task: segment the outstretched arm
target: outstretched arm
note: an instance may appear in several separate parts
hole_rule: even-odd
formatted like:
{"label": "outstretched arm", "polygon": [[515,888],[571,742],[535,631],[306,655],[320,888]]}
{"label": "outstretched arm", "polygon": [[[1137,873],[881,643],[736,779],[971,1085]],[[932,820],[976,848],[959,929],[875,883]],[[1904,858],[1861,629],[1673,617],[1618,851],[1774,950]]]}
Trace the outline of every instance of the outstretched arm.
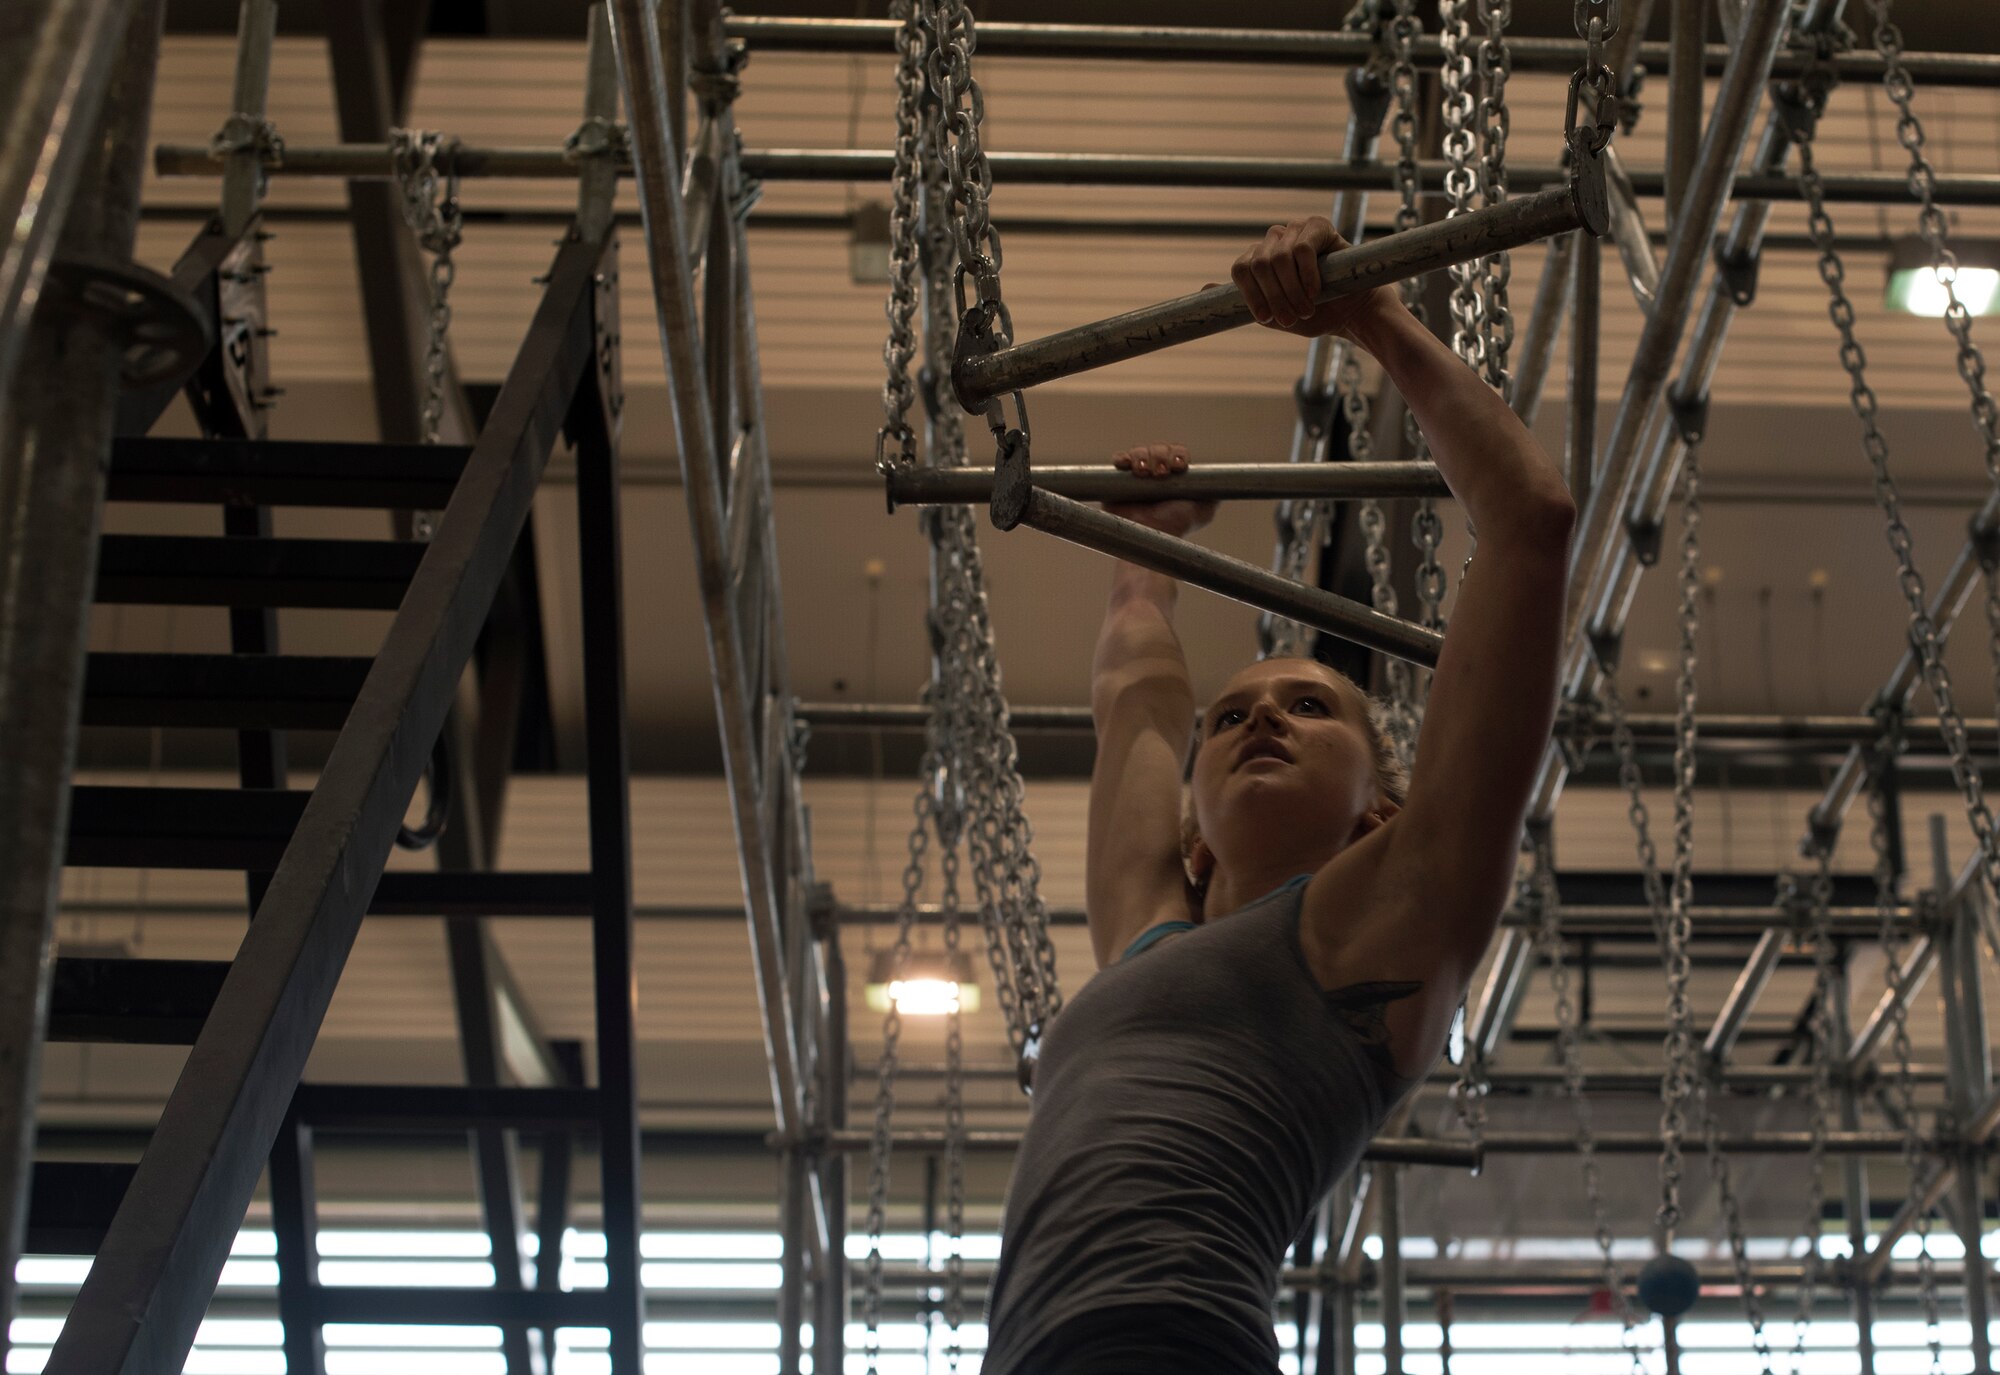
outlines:
{"label": "outstretched arm", "polygon": [[[1133,938],[1152,925],[1186,915],[1179,843],[1182,762],[1195,712],[1189,675],[1173,620],[1179,585],[1171,578],[1121,561],[1117,563],[1093,661],[1091,701],[1097,741],[1089,804],[1086,905],[1097,966],[1113,963]],[[1173,500],[1154,503],[1108,505],[1107,510],[1175,536],[1184,536],[1208,523],[1215,504]],[[1147,445],[1116,455],[1117,465],[1145,477],[1169,477],[1187,468],[1188,451],[1178,445]]]}
{"label": "outstretched arm", "polygon": [[1314,219],[1277,228],[1236,264],[1234,276],[1259,321],[1306,335],[1341,333],[1373,354],[1406,400],[1430,442],[1434,461],[1478,532],[1478,556],[1465,579],[1434,674],[1406,804],[1362,862],[1375,866],[1368,888],[1385,902],[1361,931],[1329,920],[1331,959],[1367,978],[1425,979],[1427,996],[1402,1015],[1419,1023],[1402,1029],[1416,1040],[1403,1062],[1427,1063],[1441,1044],[1453,1010],[1492,935],[1512,881],[1522,822],[1555,712],[1569,552],[1576,509],[1557,470],[1500,397],[1411,315],[1387,287],[1316,306],[1318,256],[1343,245],[1325,219]]}

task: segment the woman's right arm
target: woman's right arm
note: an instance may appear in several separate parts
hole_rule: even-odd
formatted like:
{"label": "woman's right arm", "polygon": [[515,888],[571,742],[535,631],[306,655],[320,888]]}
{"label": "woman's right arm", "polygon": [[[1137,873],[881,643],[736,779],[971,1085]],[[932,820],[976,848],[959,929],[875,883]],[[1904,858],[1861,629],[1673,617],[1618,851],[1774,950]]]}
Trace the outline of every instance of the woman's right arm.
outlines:
{"label": "woman's right arm", "polygon": [[[1180,850],[1180,803],[1183,759],[1191,732],[1194,704],[1188,669],[1172,622],[1179,587],[1172,578],[1126,563],[1115,563],[1109,599],[1094,654],[1091,701],[1097,741],[1090,795],[1085,903],[1098,967],[1115,962],[1128,943],[1147,927],[1186,915],[1184,878]],[[1173,500],[1154,503],[1106,505],[1112,512],[1175,536],[1185,536],[1212,519],[1215,504]],[[1147,445],[1117,455],[1117,465],[1145,477],[1167,478],[1187,467],[1187,450],[1177,445]]]}

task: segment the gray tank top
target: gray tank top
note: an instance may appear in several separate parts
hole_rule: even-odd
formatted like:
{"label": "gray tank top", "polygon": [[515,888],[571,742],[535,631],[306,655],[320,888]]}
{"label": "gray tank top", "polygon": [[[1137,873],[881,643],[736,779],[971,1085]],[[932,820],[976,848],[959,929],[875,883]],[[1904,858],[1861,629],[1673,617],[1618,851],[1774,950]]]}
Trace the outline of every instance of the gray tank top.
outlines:
{"label": "gray tank top", "polygon": [[1377,984],[1324,992],[1308,967],[1297,935],[1305,877],[1240,910],[1153,946],[1101,971],[1070,1000],[1046,1033],[1035,1075],[1031,1119],[1019,1151],[1003,1214],[1001,1254],[989,1293],[987,1375],[1015,1375],[1022,1357],[1066,1323],[1121,1307],[1170,1308],[1189,1316],[1190,1338],[1233,1358],[1229,1369],[1278,1369],[1273,1310],[1283,1256],[1326,1191],[1354,1163],[1407,1083],[1393,1072],[1380,1037],[1380,1005],[1417,987]]}

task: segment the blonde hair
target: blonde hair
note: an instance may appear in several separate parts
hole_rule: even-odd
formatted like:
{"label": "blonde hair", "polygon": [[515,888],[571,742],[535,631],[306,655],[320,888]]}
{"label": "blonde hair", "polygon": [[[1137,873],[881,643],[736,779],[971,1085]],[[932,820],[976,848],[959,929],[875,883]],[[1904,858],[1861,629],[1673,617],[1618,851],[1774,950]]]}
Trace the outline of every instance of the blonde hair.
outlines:
{"label": "blonde hair", "polygon": [[[1390,703],[1367,691],[1347,675],[1318,660],[1295,656],[1272,656],[1317,664],[1333,677],[1353,688],[1365,705],[1364,727],[1372,752],[1377,785],[1382,796],[1399,807],[1405,803],[1409,781],[1409,770],[1391,732],[1395,714]],[[1209,876],[1198,878],[1189,869],[1200,833],[1193,805],[1192,787],[1183,786],[1180,848],[1191,920],[1201,923]],[[1202,744],[1204,712],[1194,725],[1189,752],[1190,762]]]}

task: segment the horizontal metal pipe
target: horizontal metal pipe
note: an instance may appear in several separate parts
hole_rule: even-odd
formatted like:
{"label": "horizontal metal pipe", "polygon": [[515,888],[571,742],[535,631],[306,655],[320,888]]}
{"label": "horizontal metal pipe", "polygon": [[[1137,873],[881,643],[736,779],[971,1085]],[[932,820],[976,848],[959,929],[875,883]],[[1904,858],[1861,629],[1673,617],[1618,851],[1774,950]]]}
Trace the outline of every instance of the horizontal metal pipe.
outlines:
{"label": "horizontal metal pipe", "polygon": [[[987,154],[996,181],[1024,184],[1156,186],[1314,190],[1393,190],[1396,168],[1387,164],[1355,164],[1317,159],[1077,153],[997,152]],[[889,151],[824,149],[749,149],[740,156],[744,172],[765,181],[887,182],[894,158]],[[264,167],[272,176],[393,180],[393,156],[388,144],[288,145],[267,154]],[[465,179],[559,180],[577,176],[581,165],[556,148],[462,146],[439,162]],[[1907,183],[1899,173],[1827,173],[1823,179],[1828,204],[1900,204],[1908,199]],[[155,149],[155,172],[164,177],[220,177],[223,162],[204,145],[166,144]],[[1935,202],[1947,206],[2000,206],[2000,175],[1939,175]],[[1732,191],[1736,200],[1795,202],[1802,198],[1795,181],[1782,175],[1757,173],[1739,176]],[[1563,182],[1564,174],[1555,163],[1510,167],[1510,180],[1525,186]],[[1630,174],[1636,193],[1654,198],[1664,194],[1664,172],[1658,169],[1635,169]],[[1420,180],[1436,185],[1448,168],[1441,160],[1420,163]]]}
{"label": "horizontal metal pipe", "polygon": [[[1458,1291],[1553,1290],[1594,1290],[1602,1287],[1604,1271],[1598,1262],[1427,1261],[1404,1260],[1404,1281],[1415,1287]],[[1368,1266],[1351,1278],[1313,1268],[1293,1267],[1282,1271],[1279,1284],[1287,1290],[1308,1291],[1346,1287],[1371,1288],[1376,1281]],[[912,1262],[890,1262],[881,1267],[885,1284],[895,1291],[934,1290],[944,1281],[943,1271]],[[1797,1261],[1751,1263],[1751,1280],[1762,1289],[1796,1286],[1805,1279],[1803,1266]],[[969,1299],[976,1302],[993,1278],[994,1262],[964,1262],[962,1272]],[[1695,1265],[1703,1286],[1730,1288],[1737,1283],[1737,1274],[1730,1264],[1713,1262]],[[1814,1275],[1816,1284],[1837,1286],[1849,1282],[1847,1266],[1824,1262]],[[1961,1283],[1964,1267],[1954,1264],[1935,1267],[1936,1280],[1945,1285]],[[1892,1272],[1882,1277],[1890,1282],[1915,1282],[1913,1270],[1906,1275]],[[864,1260],[849,1262],[857,1281],[863,1274]],[[1628,1275],[1639,1267],[1637,1259],[1621,1267]]]}
{"label": "horizontal metal pipe", "polygon": [[[1761,1093],[1810,1088],[1816,1075],[1812,1067],[1804,1065],[1760,1065],[1726,1067],[1716,1081],[1722,1089]],[[1496,1093],[1563,1089],[1568,1083],[1565,1071],[1553,1065],[1489,1071],[1482,1076],[1482,1085]],[[1660,1084],[1659,1070],[1587,1070],[1581,1080],[1586,1092],[1658,1094]],[[1002,1080],[1012,1084],[1018,1077],[1018,1064],[997,1061],[964,1063],[959,1071],[967,1080]],[[940,1061],[904,1061],[896,1069],[897,1080],[945,1078],[949,1067]],[[1429,1088],[1455,1088],[1462,1078],[1456,1067],[1431,1070],[1424,1083]],[[1934,1085],[1944,1082],[1945,1071],[1941,1065],[1912,1066],[1910,1077],[1915,1084]],[[878,1077],[877,1067],[866,1063],[853,1065],[852,1079],[859,1081]],[[2000,1102],[1990,1109],[2000,1115]]]}
{"label": "horizontal metal pipe", "polygon": [[[1472,1166],[1477,1158],[1469,1141],[1428,1138],[1380,1138],[1372,1144],[1366,1158],[1401,1163]],[[1568,1131],[1487,1131],[1479,1141],[1486,1155],[1569,1155],[1578,1149],[1576,1133]],[[1732,1154],[1806,1154],[1813,1149],[1813,1133],[1802,1131],[1767,1131],[1722,1135],[1720,1148]],[[1899,1154],[1903,1149],[1903,1134],[1893,1131],[1826,1132],[1823,1147],[1830,1154]],[[1657,1155],[1661,1148],[1658,1132],[1607,1131],[1594,1134],[1594,1147],[1600,1154]],[[1001,1153],[1017,1149],[1024,1134],[1020,1130],[966,1130],[965,1149],[982,1153]],[[939,1129],[894,1132],[892,1143],[906,1149],[943,1150],[947,1134]],[[872,1133],[860,1129],[828,1133],[826,1142],[828,1149],[852,1154],[870,1149]],[[782,1138],[774,1134],[773,1145],[783,1145]]]}
{"label": "horizontal metal pipe", "polygon": [[[1364,1159],[1405,1164],[1434,1165],[1461,1168],[1476,1168],[1481,1157],[1478,1147],[1469,1142],[1417,1137],[1377,1137],[1364,1152]],[[1009,1152],[1017,1149],[1024,1134],[1018,1130],[968,1130],[962,1134],[966,1151],[982,1153]],[[946,1149],[948,1133],[941,1130],[900,1130],[891,1134],[892,1146],[906,1150],[939,1151]],[[859,1153],[872,1149],[873,1133],[862,1130],[840,1130],[827,1133],[824,1140],[827,1149],[843,1153]],[[769,1142],[776,1148],[784,1143],[776,1133]]]}
{"label": "horizontal metal pipe", "polygon": [[[1601,235],[1607,226],[1602,163],[1592,160],[1578,182],[1427,224],[1320,256],[1318,300],[1325,302],[1584,228]],[[978,412],[994,397],[1253,323],[1250,307],[1235,285],[1222,285],[984,354],[959,353],[951,375],[956,396],[967,411]]]}
{"label": "horizontal metal pipe", "polygon": [[[1877,739],[1880,725],[1872,716],[1778,716],[1714,713],[1697,716],[1697,747],[1741,751],[1788,746],[1834,748]],[[798,702],[798,719],[814,727],[920,729],[927,724],[927,709],[918,704],[825,702]],[[1013,707],[1011,721],[1017,729],[1087,731],[1093,727],[1088,707]],[[1636,741],[1641,747],[1673,744],[1674,716],[1646,712],[1627,717]],[[1914,748],[1942,748],[1942,732],[1936,717],[1907,719],[1904,734]],[[1974,747],[1991,747],[2000,742],[2000,727],[1991,718],[1968,720],[1965,724]],[[1558,720],[1557,732],[1567,735],[1582,734],[1586,728],[1568,713]],[[1102,470],[1034,469],[1038,486],[1044,474]],[[990,486],[990,475],[979,472],[982,493]],[[1262,465],[1293,471],[1293,465]],[[1361,467],[1369,465],[1324,465],[1328,467]],[[1310,467],[1301,480],[1312,481]]]}
{"label": "horizontal metal pipe", "polygon": [[[1346,30],[1299,30],[1192,26],[1013,23],[987,21],[977,27],[981,56],[1069,57],[1090,59],[1143,58],[1183,61],[1347,65],[1371,60],[1378,50],[1373,36]],[[731,16],[725,32],[765,51],[874,53],[888,60],[894,56],[895,20]],[[1985,53],[1911,52],[1900,59],[1916,81],[1926,84],[2000,86],[2000,58]],[[1510,36],[1507,45],[1513,71],[1568,75],[1584,56],[1583,44],[1573,39]],[[1829,64],[1845,81],[1880,81],[1885,66],[1877,53],[1857,52],[1835,55]],[[1648,41],[1637,48],[1637,62],[1658,72],[1668,66],[1669,43]],[[1731,49],[1725,44],[1707,44],[1701,52],[1706,75],[1722,73]],[[1412,51],[1420,64],[1438,60],[1443,49],[1437,36],[1416,38]],[[1805,70],[1803,58],[1782,55],[1774,65],[1774,75],[1794,76]]]}
{"label": "horizontal metal pipe", "polygon": [[[1031,476],[1036,487],[1074,500],[1136,502],[1182,499],[1356,499],[1406,497],[1448,498],[1451,492],[1435,465],[1428,462],[1342,462],[1334,463],[1275,463],[1203,464],[1165,479],[1139,476],[1104,465],[1033,467]],[[995,474],[989,469],[890,466],[883,472],[889,506],[957,503],[982,505],[991,499]]]}
{"label": "horizontal metal pipe", "polygon": [[1027,496],[1022,522],[1044,532],[1154,570],[1361,645],[1427,667],[1436,663],[1443,636],[1333,593],[1298,584],[1265,569],[1045,491],[1033,490]]}
{"label": "horizontal metal pipe", "polygon": [[[1653,941],[1658,937],[1649,910],[1642,907],[1564,905],[1561,913],[1565,936]],[[1789,927],[1797,918],[1791,911],[1774,907],[1741,907],[1697,906],[1689,909],[1695,939],[1753,938],[1774,927]],[[1837,936],[1870,937],[1879,934],[1879,917],[1874,907],[1837,907],[1828,909],[1828,928]],[[838,907],[835,915],[843,925],[889,925],[898,922],[901,911],[894,903]],[[1050,907],[1049,920],[1055,926],[1080,926],[1087,923],[1082,908]],[[942,909],[934,904],[919,904],[915,910],[919,925],[936,925],[942,921]],[[1530,920],[1511,910],[1504,912],[1499,923],[1510,932],[1526,927]],[[1898,906],[1895,916],[1900,928],[1907,930],[1919,914],[1908,906]],[[641,907],[637,914],[644,919],[649,910]],[[691,910],[706,913],[712,909],[700,908]]]}

